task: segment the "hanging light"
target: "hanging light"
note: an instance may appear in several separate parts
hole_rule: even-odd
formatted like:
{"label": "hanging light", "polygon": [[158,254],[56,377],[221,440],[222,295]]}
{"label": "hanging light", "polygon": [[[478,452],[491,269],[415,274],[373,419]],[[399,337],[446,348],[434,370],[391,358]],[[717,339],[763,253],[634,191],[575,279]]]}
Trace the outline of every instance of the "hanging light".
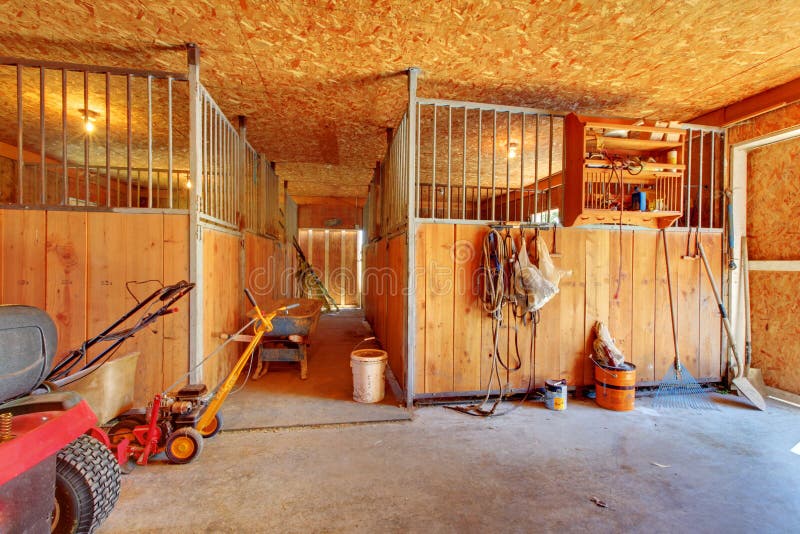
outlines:
{"label": "hanging light", "polygon": [[92,133],[95,129],[95,122],[99,115],[97,112],[90,109],[84,109],[82,108],[77,111],[81,114],[86,133]]}
{"label": "hanging light", "polygon": [[186,184],[185,185],[186,189],[190,189],[192,188],[192,184],[191,179],[187,178]]}
{"label": "hanging light", "polygon": [[519,144],[515,142],[511,142],[508,146],[508,157],[511,158],[515,158],[517,155],[518,145]]}

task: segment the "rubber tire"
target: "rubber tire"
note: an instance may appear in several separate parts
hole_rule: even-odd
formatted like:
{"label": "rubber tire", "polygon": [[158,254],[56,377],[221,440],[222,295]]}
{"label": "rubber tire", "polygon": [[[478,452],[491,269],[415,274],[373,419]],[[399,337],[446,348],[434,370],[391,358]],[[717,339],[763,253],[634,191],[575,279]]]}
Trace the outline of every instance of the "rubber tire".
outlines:
{"label": "rubber tire", "polygon": [[59,451],[56,462],[55,498],[59,509],[59,522],[52,526],[52,532],[57,534],[88,533],[93,532],[108,516],[113,509],[119,497],[121,476],[118,464],[112,453],[101,443],[89,435],[83,435]]}
{"label": "rubber tire", "polygon": [[[189,463],[199,456],[203,449],[203,436],[199,431],[192,427],[183,427],[170,434],[166,441],[165,450],[165,454],[170,461],[175,464],[185,464]],[[175,454],[172,449],[173,443],[178,439],[182,439],[187,438],[193,443],[194,447],[192,451],[186,456],[180,456]]]}
{"label": "rubber tire", "polygon": [[209,439],[215,436],[222,430],[223,424],[223,418],[220,412],[215,415],[214,422],[208,427],[212,427],[211,431],[207,433],[202,429],[199,428],[197,429],[200,433],[205,439]]}

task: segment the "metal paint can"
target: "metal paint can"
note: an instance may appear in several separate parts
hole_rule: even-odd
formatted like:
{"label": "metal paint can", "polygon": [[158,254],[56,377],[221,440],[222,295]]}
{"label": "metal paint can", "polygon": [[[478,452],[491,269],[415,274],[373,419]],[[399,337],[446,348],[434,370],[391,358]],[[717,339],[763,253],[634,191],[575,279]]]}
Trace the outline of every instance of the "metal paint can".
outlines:
{"label": "metal paint can", "polygon": [[560,380],[547,380],[545,383],[546,396],[545,397],[545,404],[548,409],[559,411],[567,410],[567,382],[565,378]]}

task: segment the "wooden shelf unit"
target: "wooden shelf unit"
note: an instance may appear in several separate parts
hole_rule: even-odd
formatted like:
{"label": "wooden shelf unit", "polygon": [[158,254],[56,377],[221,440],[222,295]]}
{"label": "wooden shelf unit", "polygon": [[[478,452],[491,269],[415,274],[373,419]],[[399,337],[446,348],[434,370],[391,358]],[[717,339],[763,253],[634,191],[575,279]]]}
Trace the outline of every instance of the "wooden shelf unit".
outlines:
{"label": "wooden shelf unit", "polygon": [[[563,221],[566,226],[595,224],[625,224],[656,228],[667,228],[682,216],[683,196],[683,178],[686,170],[685,157],[685,130],[642,124],[616,119],[593,118],[570,114],[565,119],[565,146],[566,152],[564,214]],[[632,210],[631,195],[636,187],[646,195],[647,211]],[[668,163],[668,152],[675,150],[677,156],[674,163]]]}

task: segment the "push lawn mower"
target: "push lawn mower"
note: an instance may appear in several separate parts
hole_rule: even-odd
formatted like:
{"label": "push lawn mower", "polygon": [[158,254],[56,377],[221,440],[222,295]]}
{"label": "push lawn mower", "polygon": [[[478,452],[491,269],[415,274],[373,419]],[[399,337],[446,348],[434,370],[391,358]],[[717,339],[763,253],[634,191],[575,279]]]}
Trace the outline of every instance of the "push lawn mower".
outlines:
{"label": "push lawn mower", "polygon": [[[234,386],[263,336],[273,329],[272,320],[278,312],[296,307],[297,303],[280,307],[264,315],[249,290],[245,289],[245,294],[252,304],[254,318],[246,327],[254,323],[254,336],[228,375],[214,392],[209,393],[205,384],[188,384],[173,394],[165,392],[156,396],[146,410],[132,411],[122,415],[119,420],[109,431],[109,439],[118,461],[124,472],[129,472],[133,464],[146,465],[149,458],[163,451],[172,463],[183,464],[191,462],[203,451],[203,439],[215,436],[222,429],[222,418],[219,410]],[[222,348],[224,344],[198,365],[202,364]]]}

